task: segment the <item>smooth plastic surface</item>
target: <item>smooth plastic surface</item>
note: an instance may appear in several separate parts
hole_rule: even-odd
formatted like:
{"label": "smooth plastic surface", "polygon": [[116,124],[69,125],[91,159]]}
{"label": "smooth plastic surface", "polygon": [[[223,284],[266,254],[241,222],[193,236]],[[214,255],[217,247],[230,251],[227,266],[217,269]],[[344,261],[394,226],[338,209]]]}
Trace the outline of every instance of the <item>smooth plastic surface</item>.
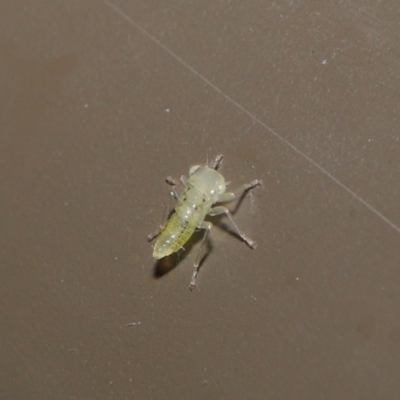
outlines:
{"label": "smooth plastic surface", "polygon": [[[310,1],[75,1],[56,0],[20,3],[8,0],[2,3],[0,47],[1,221],[0,276],[1,308],[0,398],[5,399],[364,399],[397,399],[400,392],[400,157],[399,80],[400,34],[398,1],[352,1],[330,2]],[[254,179],[262,179],[265,185],[247,194],[234,214],[241,229],[259,244],[253,251],[234,235],[223,231],[227,221],[222,217],[211,233],[210,250],[201,267],[194,291],[188,289],[199,237],[190,243],[185,254],[156,264],[146,237],[160,225],[174,202],[164,178],[188,174],[189,166],[205,162],[221,152],[225,156],[219,170],[230,183],[229,190]]]}

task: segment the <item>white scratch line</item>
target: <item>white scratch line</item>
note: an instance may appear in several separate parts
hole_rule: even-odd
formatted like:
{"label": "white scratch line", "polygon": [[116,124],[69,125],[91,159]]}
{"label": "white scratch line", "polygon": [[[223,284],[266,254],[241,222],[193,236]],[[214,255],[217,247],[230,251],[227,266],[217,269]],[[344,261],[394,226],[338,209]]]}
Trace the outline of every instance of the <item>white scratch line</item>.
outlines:
{"label": "white scratch line", "polygon": [[391,221],[366,201],[345,185],[312,159],[296,147],[251,113],[236,101],[224,92],[172,51],[156,38],[144,29],[130,17],[114,5],[107,0],[103,0],[105,4],[127,21],[143,34],[164,50],[172,57],[217,92],[243,112],[267,130],[280,141],[288,146],[296,153],[304,158],[322,173],[333,181],[339,186],[365,206],[369,210],[393,228],[400,234],[400,227]]}

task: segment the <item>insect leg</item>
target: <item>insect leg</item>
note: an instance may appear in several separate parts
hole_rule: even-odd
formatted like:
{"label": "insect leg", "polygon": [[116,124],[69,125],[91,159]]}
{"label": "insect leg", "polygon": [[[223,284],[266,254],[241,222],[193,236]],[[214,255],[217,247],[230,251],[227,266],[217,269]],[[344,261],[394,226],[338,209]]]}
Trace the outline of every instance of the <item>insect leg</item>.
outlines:
{"label": "insect leg", "polygon": [[172,186],[176,186],[177,184],[175,180],[170,176],[167,176],[165,179],[166,183]]}
{"label": "insect leg", "polygon": [[217,169],[219,165],[223,158],[223,156],[224,155],[221,154],[217,155],[214,161],[210,164],[210,168]]}
{"label": "insect leg", "polygon": [[147,236],[147,241],[150,242],[158,236],[159,236],[162,230],[162,228],[160,228],[158,229]]}
{"label": "insect leg", "polygon": [[[173,187],[171,188],[172,192],[173,196],[174,194],[175,199],[178,199],[179,195],[176,189],[177,184],[175,180],[172,177],[168,176],[165,179],[166,183]],[[147,236],[147,241],[150,242],[160,235],[161,232],[164,226],[163,226],[158,229]],[[164,219],[166,220],[166,216]]]}
{"label": "insect leg", "polygon": [[186,185],[187,177],[186,179],[185,175],[181,175],[180,178],[181,181],[183,185]]}
{"label": "insect leg", "polygon": [[178,199],[179,195],[176,189],[177,184],[175,180],[172,177],[168,176],[165,180],[171,187],[172,185],[171,191],[172,189],[172,194],[174,195],[175,199]]}
{"label": "insect leg", "polygon": [[223,194],[219,196],[218,201],[219,202],[229,202],[239,198],[245,192],[263,184],[262,180],[255,180],[251,182],[246,184],[242,185],[233,192],[228,192]]}
{"label": "insect leg", "polygon": [[193,269],[193,272],[190,284],[189,286],[192,291],[195,286],[195,283],[199,268],[203,253],[203,249],[210,232],[213,226],[211,222],[203,221],[204,222],[200,225],[200,229],[204,229],[205,230],[203,238],[198,252],[195,261]]}
{"label": "insect leg", "polygon": [[256,243],[245,235],[239,228],[236,222],[235,221],[233,216],[229,210],[225,207],[221,206],[217,206],[217,207],[212,208],[210,212],[206,215],[212,216],[216,216],[219,215],[224,214],[228,217],[236,232],[241,238],[244,241],[248,244],[248,246],[254,249],[256,247]]}

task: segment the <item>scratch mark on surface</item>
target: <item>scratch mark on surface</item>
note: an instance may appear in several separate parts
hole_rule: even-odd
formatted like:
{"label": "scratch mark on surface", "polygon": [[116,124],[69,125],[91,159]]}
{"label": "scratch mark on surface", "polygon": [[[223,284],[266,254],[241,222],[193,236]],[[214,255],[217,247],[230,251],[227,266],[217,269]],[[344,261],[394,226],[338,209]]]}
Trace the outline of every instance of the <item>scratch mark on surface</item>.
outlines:
{"label": "scratch mark on surface", "polygon": [[258,123],[281,142],[289,147],[292,151],[305,159],[323,174],[329,178],[345,191],[361,203],[370,211],[390,226],[400,234],[400,227],[398,226],[356,193],[340,181],[311,158],[258,118],[214,84],[166,46],[155,37],[143,28],[130,17],[116,6],[107,0],[103,0],[105,4],[138,30],[145,36],[161,48],[173,58],[190,71],[214,90],[235,106],[250,118]]}
{"label": "scratch mark on surface", "polygon": [[347,0],[340,4],[343,10],[342,15],[343,18],[350,19],[363,34],[370,44],[379,48],[393,43],[390,39],[393,28],[388,22],[382,19],[377,16],[374,9],[363,2],[358,3],[350,0]]}

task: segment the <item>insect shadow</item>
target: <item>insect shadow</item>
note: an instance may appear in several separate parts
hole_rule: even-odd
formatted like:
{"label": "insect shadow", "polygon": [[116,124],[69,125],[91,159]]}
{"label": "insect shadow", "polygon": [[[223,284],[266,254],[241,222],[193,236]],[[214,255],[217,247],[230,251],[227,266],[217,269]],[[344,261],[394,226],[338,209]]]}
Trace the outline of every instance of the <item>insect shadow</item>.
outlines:
{"label": "insect shadow", "polygon": [[[155,264],[153,273],[153,277],[157,279],[162,277],[170,272],[174,269],[182,262],[183,262],[196,244],[202,240],[204,234],[204,230],[196,229],[194,233],[186,243],[184,248],[175,253],[163,258],[159,259]],[[199,269],[201,266],[211,253],[213,250],[213,246],[210,240],[207,240],[203,257],[202,257],[199,265]]]}

